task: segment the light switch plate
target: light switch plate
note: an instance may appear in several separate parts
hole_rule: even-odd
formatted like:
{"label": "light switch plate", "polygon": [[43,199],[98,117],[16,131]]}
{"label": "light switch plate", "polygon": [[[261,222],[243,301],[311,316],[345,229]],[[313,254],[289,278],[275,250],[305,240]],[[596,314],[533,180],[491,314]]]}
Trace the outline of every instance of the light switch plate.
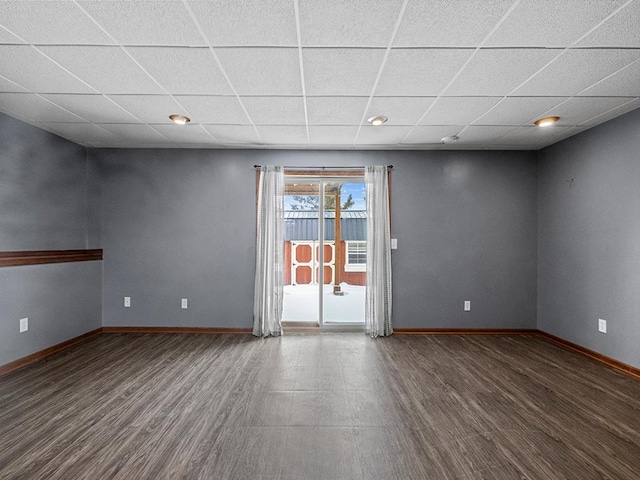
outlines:
{"label": "light switch plate", "polygon": [[598,322],[598,329],[600,333],[607,333],[607,321],[603,319],[599,319]]}
{"label": "light switch plate", "polygon": [[464,311],[470,311],[471,309],[471,302],[467,300],[468,301],[464,301]]}
{"label": "light switch plate", "polygon": [[391,238],[391,249],[397,249],[397,238]]}
{"label": "light switch plate", "polygon": [[28,331],[28,318],[29,317],[20,319],[19,323],[20,327],[20,333],[22,333]]}
{"label": "light switch plate", "polygon": [[124,307],[128,308],[131,307],[131,297],[124,297]]}
{"label": "light switch plate", "polygon": [[188,309],[188,299],[184,298],[182,298],[181,301],[181,308],[184,309]]}

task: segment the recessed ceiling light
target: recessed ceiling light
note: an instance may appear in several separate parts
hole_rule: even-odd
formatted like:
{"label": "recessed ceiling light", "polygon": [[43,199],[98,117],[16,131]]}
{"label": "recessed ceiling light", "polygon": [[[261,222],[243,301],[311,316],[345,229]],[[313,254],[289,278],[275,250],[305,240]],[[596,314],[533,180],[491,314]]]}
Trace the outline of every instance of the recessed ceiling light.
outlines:
{"label": "recessed ceiling light", "polygon": [[184,125],[190,122],[190,118],[183,115],[174,114],[169,116],[170,119],[177,124],[182,125]]}
{"label": "recessed ceiling light", "polygon": [[388,118],[387,117],[382,115],[378,115],[370,118],[367,120],[371,125],[376,126],[382,125],[383,123],[387,122]]}
{"label": "recessed ceiling light", "polygon": [[459,138],[459,137],[455,135],[450,135],[452,136],[447,136],[442,138],[441,141],[444,144],[448,144],[456,142]]}
{"label": "recessed ceiling light", "polygon": [[545,117],[535,121],[535,125],[539,127],[544,127],[552,125],[557,122],[560,118],[561,117],[555,116],[551,116],[549,117]]}

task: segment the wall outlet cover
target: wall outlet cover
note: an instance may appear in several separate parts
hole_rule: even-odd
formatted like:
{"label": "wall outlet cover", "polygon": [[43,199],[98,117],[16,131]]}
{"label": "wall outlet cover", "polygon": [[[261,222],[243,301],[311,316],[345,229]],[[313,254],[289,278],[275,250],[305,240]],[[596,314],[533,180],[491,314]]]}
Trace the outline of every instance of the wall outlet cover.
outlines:
{"label": "wall outlet cover", "polygon": [[184,309],[188,309],[188,299],[184,298],[182,299],[181,300],[181,308]]}
{"label": "wall outlet cover", "polygon": [[464,311],[470,311],[471,309],[471,301],[464,301]]}
{"label": "wall outlet cover", "polygon": [[20,329],[20,333],[24,333],[24,332],[28,331],[28,318],[29,317],[20,319],[19,323]]}
{"label": "wall outlet cover", "polygon": [[131,297],[124,297],[124,307],[125,307],[129,308],[131,305]]}

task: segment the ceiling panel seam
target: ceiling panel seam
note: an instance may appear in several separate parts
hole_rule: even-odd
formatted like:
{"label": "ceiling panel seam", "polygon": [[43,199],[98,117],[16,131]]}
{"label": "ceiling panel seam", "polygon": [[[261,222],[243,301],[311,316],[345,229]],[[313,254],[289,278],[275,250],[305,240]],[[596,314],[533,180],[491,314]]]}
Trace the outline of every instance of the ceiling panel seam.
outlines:
{"label": "ceiling panel seam", "polygon": [[[489,39],[494,33],[511,14],[520,3],[521,0],[515,0],[514,2],[487,34],[458,71],[445,86],[433,102],[427,109],[424,114],[420,117],[411,129],[407,133],[399,143],[404,143],[414,130],[418,126],[434,107],[438,101],[460,75],[475,56],[480,49]],[[457,132],[456,136],[463,132],[468,126],[467,124],[461,132]]]}
{"label": "ceiling panel seam", "polygon": [[367,113],[369,109],[380,79],[383,72],[393,44],[408,4],[408,0],[404,0],[397,19],[387,47],[382,60],[375,80],[373,85],[359,125],[353,142],[352,148],[355,148],[359,136],[363,125],[367,117]]}

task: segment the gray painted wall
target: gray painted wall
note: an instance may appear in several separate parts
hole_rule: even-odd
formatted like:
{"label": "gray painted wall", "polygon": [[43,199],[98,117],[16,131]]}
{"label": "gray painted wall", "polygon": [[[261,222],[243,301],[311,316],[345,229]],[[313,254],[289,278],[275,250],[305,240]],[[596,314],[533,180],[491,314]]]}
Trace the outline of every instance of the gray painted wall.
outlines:
{"label": "gray painted wall", "polygon": [[[0,355],[0,365],[11,362],[90,331],[101,327],[101,261],[0,268]],[[29,331],[19,334],[19,318],[29,318]]]}
{"label": "gray painted wall", "polygon": [[[630,113],[539,152],[538,317],[538,328],[640,368],[640,109]],[[598,333],[598,318],[608,320],[608,334]]]}
{"label": "gray painted wall", "polygon": [[[104,250],[103,322],[105,326],[185,326],[250,327],[252,318],[255,222],[255,180],[253,164],[280,164],[296,166],[394,164],[392,235],[398,238],[399,249],[393,252],[394,296],[394,322],[397,327],[481,327],[536,328],[536,204],[537,172],[535,152],[451,152],[263,151],[90,149],[90,157],[102,181],[102,242]],[[132,296],[132,308],[123,308],[123,296]],[[463,312],[463,300],[472,300],[472,312]],[[189,310],[180,310],[181,297],[189,298]]]}
{"label": "gray painted wall", "polygon": [[[90,223],[95,224],[89,202],[88,163],[84,148],[0,113],[0,251],[76,249],[95,248],[99,242],[97,229],[89,227]],[[101,262],[87,262],[82,264],[50,265],[0,268],[0,365],[7,363],[99,327],[101,323]],[[19,318],[29,317],[30,327],[28,332],[19,334]]]}
{"label": "gray painted wall", "polygon": [[[635,111],[539,152],[391,152],[159,150],[89,150],[85,149],[0,113],[0,250],[105,248],[105,262],[2,268],[0,272],[0,365],[103,325],[196,326],[247,327],[251,325],[255,218],[254,163],[311,166],[393,164],[393,236],[399,238],[399,249],[393,252],[394,286],[394,320],[397,327],[472,327],[539,328],[638,367],[640,363],[640,185],[640,110]],[[30,317],[30,332],[18,334],[18,318]],[[597,332],[597,318],[608,319],[609,334]],[[133,296],[132,309],[122,308],[122,296]],[[180,311],[179,298],[190,298],[190,309]],[[462,301],[472,300],[472,312],[462,312]]]}

